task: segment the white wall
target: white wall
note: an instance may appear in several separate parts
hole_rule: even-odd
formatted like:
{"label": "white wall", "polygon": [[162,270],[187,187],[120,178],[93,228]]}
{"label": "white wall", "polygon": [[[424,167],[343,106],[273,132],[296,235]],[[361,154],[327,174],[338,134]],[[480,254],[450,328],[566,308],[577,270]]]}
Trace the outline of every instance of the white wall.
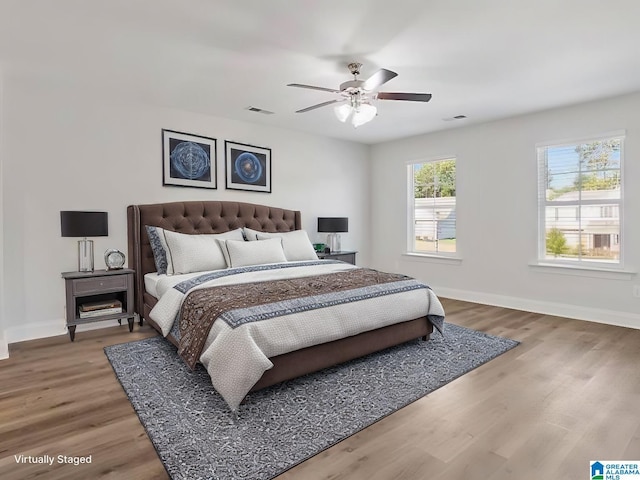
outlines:
{"label": "white wall", "polygon": [[0,67],[0,359],[8,358],[8,346],[5,333],[5,312],[4,291],[4,277],[3,273],[4,261],[3,236],[3,199],[4,195],[3,178],[3,161],[4,157],[3,146],[3,107],[3,71]]}
{"label": "white wall", "polygon": [[[108,248],[117,248],[127,253],[126,206],[130,204],[191,200],[221,200],[242,201],[301,210],[304,227],[314,241],[322,239],[316,232],[316,217],[321,216],[349,216],[351,231],[343,236],[343,248],[359,249],[358,262],[365,265],[368,260],[369,179],[368,174],[369,147],[363,145],[253,124],[105,98],[96,92],[72,90],[33,78],[7,76],[5,83],[4,127],[5,157],[3,190],[5,196],[4,229],[5,265],[6,334],[9,342],[64,333],[64,285],[60,272],[77,270],[77,239],[60,237],[59,210],[103,210],[109,212],[109,237],[95,238],[96,268],[104,268],[102,253]],[[218,139],[218,190],[162,186],[161,133],[162,127]],[[272,194],[224,190],[224,139],[272,148]]]}
{"label": "white wall", "polygon": [[[64,283],[59,273],[77,269],[76,239],[60,237],[59,211],[69,209],[108,210],[110,237],[95,239],[96,268],[103,267],[102,254],[108,247],[126,251],[126,205],[183,200],[237,200],[302,210],[304,226],[315,240],[323,240],[315,233],[317,216],[349,216],[350,232],[343,236],[343,248],[359,250],[357,263],[391,271],[400,271],[427,281],[442,295],[507,306],[640,327],[640,300],[632,297],[632,285],[640,283],[638,276],[622,279],[558,275],[527,266],[536,257],[537,191],[535,143],[625,129],[625,221],[626,267],[640,268],[640,253],[634,247],[640,243],[640,192],[634,186],[640,182],[640,94],[638,94],[381,144],[371,147],[265,126],[132,103],[4,72],[0,110],[0,254],[0,330],[0,357],[3,351],[2,331],[8,343],[64,333]],[[458,265],[405,256],[406,161],[453,155],[458,158],[458,245],[463,261]],[[162,127],[218,138],[218,190],[162,187],[161,135]],[[273,152],[273,194],[267,194],[224,190],[224,139],[271,147]],[[505,206],[502,210],[491,208],[497,203]]]}
{"label": "white wall", "polygon": [[[623,237],[626,258],[625,267],[637,271],[640,265],[640,190],[636,187],[640,182],[640,93],[616,98],[409,138],[377,145],[372,148],[372,258],[374,268],[398,271],[423,279],[442,295],[474,301],[640,328],[640,299],[632,297],[632,286],[640,283],[638,274],[615,277],[564,275],[529,266],[537,257],[537,162],[535,145],[540,142],[577,138],[626,129],[624,168],[625,219]],[[406,161],[455,155],[457,159],[457,240],[462,263],[456,264],[406,256],[406,200],[407,196]]]}

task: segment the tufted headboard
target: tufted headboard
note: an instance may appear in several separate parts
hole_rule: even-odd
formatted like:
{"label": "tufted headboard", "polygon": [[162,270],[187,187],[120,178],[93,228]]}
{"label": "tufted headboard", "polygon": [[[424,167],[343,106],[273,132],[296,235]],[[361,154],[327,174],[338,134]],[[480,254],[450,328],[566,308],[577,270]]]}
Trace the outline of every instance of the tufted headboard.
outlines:
{"label": "tufted headboard", "polygon": [[149,240],[145,229],[145,225],[156,226],[181,233],[194,234],[221,233],[243,227],[266,232],[283,232],[301,229],[301,213],[296,211],[248,203],[223,201],[191,201],[141,205],[132,205],[127,208],[129,267],[135,270],[135,304],[137,314],[144,315],[143,303],[144,283],[144,275],[156,270]]}

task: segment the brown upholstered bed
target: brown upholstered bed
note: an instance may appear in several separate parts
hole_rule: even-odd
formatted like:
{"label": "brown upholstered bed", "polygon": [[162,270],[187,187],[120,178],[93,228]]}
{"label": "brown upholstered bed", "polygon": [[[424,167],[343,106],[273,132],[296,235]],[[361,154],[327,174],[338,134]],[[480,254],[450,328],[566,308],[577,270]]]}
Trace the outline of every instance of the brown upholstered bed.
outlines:
{"label": "brown upholstered bed", "polygon": [[[266,232],[286,232],[301,229],[301,213],[297,211],[239,202],[211,201],[191,201],[129,206],[127,210],[128,226],[128,249],[129,267],[135,270],[135,308],[140,317],[140,325],[145,320],[159,331],[158,326],[150,319],[149,313],[158,300],[145,290],[144,275],[156,271],[153,254],[145,228],[148,225],[187,234],[202,234],[221,233],[243,227]],[[269,358],[274,366],[265,372],[251,390],[262,388],[411,340],[429,336],[434,328],[425,316],[352,336]],[[170,335],[169,340],[176,342]]]}

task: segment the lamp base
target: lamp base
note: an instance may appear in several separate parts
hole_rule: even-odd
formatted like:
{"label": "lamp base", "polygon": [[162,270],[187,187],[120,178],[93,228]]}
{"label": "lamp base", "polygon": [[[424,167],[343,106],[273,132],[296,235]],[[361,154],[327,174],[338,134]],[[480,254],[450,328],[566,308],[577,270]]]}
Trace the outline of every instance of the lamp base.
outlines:
{"label": "lamp base", "polygon": [[78,241],[78,272],[94,272],[94,258],[93,241],[85,239]]}
{"label": "lamp base", "polygon": [[340,235],[337,233],[329,233],[327,236],[327,245],[332,253],[333,252],[341,251],[341,242]]}

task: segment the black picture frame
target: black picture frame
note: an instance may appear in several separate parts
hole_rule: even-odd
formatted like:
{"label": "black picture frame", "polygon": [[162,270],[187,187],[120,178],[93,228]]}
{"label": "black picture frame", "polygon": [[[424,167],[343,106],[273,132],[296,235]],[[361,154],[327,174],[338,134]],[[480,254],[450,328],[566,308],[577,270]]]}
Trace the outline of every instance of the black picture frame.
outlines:
{"label": "black picture frame", "polygon": [[216,139],[162,128],[163,185],[212,189],[217,189],[217,162]]}
{"label": "black picture frame", "polygon": [[271,149],[269,148],[251,145],[225,140],[225,167],[226,189],[271,193]]}

